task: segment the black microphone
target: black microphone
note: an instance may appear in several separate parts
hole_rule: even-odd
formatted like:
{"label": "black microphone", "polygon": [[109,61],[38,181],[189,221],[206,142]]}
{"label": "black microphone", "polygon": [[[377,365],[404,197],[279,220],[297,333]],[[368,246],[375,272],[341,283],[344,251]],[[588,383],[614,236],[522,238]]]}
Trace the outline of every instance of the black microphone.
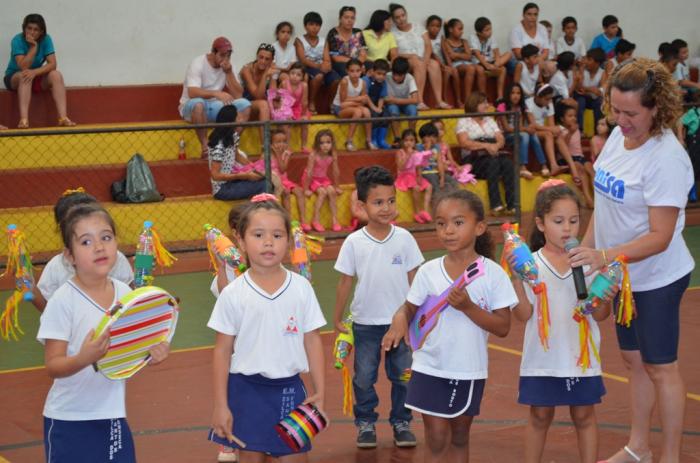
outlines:
{"label": "black microphone", "polygon": [[[582,266],[572,267],[572,272],[574,280],[578,300],[585,300],[588,296],[584,273]],[[565,244],[565,249],[568,253],[573,249],[579,246],[579,242],[576,238],[572,237]]]}

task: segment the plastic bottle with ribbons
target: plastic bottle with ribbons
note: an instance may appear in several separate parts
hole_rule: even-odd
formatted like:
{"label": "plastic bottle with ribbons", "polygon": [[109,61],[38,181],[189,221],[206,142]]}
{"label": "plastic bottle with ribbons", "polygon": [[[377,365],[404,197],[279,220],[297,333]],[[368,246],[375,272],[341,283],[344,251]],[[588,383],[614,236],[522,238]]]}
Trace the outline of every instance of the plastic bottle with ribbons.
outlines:
{"label": "plastic bottle with ribbons", "polygon": [[[606,294],[611,292],[613,288],[623,286],[619,301],[624,304],[624,291],[626,271],[626,257],[622,254],[598,273],[590,285],[588,298],[580,302],[574,309],[573,318],[579,325],[580,354],[577,364],[584,370],[591,367],[591,353],[600,363],[600,356],[593,339],[590,324],[589,316],[606,300]],[[624,310],[618,308],[618,323],[625,315]]]}
{"label": "plastic bottle with ribbons", "polygon": [[292,221],[292,231],[293,245],[290,258],[291,262],[295,267],[297,272],[312,282],[311,259],[311,255],[319,255],[322,250],[322,245],[325,241],[324,238],[306,234],[302,229],[299,221]]}
{"label": "plastic bottle with ribbons", "polygon": [[353,401],[352,396],[352,379],[347,364],[350,355],[354,346],[354,337],[352,329],[352,318],[350,314],[341,322],[347,332],[339,332],[334,344],[334,360],[335,358],[334,368],[342,370],[343,380],[343,413],[349,416],[352,412]]}
{"label": "plastic bottle with ribbons", "polygon": [[[543,348],[547,351],[551,322],[549,313],[546,283],[540,280],[538,267],[533,254],[527,244],[518,233],[518,224],[504,223],[501,228],[503,233],[504,241],[501,264],[509,276],[514,273],[531,287],[536,297],[536,303],[535,312],[537,316],[538,335]],[[514,266],[510,265],[509,258]]]}
{"label": "plastic bottle with ribbons", "polygon": [[170,267],[176,259],[173,255],[169,253],[162,243],[161,239],[154,227],[152,221],[146,220],[143,225],[143,229],[140,235],[136,248],[134,264],[134,285],[136,288],[145,286],[149,286],[153,284],[155,267]]}
{"label": "plastic bottle with ribbons", "polygon": [[34,279],[33,272],[33,267],[30,254],[26,244],[26,239],[24,234],[16,224],[11,224],[7,226],[8,252],[6,270],[0,277],[7,275],[13,275],[15,280],[15,289],[6,302],[5,308],[0,316],[0,335],[5,340],[13,339],[18,340],[17,334],[24,334],[19,324],[18,312],[20,302],[33,300]]}
{"label": "plastic bottle with ribbons", "polygon": [[224,262],[234,269],[236,277],[246,271],[246,266],[240,252],[230,239],[219,229],[210,224],[204,225],[206,243],[210,258],[210,262],[214,270],[215,274],[218,270],[218,266],[220,261]]}

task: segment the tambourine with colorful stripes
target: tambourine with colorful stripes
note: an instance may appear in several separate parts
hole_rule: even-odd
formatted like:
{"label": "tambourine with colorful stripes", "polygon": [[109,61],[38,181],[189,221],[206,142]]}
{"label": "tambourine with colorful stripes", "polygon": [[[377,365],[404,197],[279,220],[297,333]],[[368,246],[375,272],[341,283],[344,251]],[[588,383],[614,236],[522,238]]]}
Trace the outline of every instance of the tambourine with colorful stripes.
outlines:
{"label": "tambourine with colorful stripes", "polygon": [[306,445],[311,443],[312,438],[322,431],[328,426],[329,422],[326,416],[317,408],[311,403],[298,405],[287,417],[274,426],[281,439],[295,452],[298,452]]}
{"label": "tambourine with colorful stripes", "polygon": [[175,332],[179,310],[178,299],[162,289],[154,286],[145,286],[137,289],[123,296],[105,315],[95,330],[95,338],[109,330],[110,342],[107,354],[94,364],[94,368],[108,378],[114,380],[128,379],[149,363],[150,357],[149,350],[161,342],[170,342]]}

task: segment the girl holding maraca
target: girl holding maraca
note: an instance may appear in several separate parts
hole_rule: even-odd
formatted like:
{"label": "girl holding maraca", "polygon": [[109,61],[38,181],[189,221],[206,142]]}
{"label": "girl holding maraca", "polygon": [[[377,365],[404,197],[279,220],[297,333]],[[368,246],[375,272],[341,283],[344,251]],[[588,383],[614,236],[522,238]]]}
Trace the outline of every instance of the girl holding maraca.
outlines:
{"label": "girl holding maraca", "polygon": [[[532,463],[541,461],[548,429],[552,421],[556,406],[568,405],[577,434],[581,462],[595,462],[597,458],[597,429],[594,404],[599,403],[605,391],[599,357],[600,335],[596,322],[605,319],[610,313],[610,300],[614,290],[605,292],[605,297],[592,313],[586,315],[577,313],[587,328],[585,340],[589,355],[581,355],[579,323],[572,316],[572,310],[579,305],[565,243],[579,233],[580,205],[577,195],[562,180],[549,180],[540,187],[535,200],[535,223],[530,242],[533,253],[537,278],[546,289],[548,302],[548,334],[546,344],[542,344],[538,317],[533,315],[536,295],[531,286],[526,284],[517,272],[513,272],[513,284],[520,302],[513,312],[517,319],[526,322],[518,402],[530,406],[530,418],[526,429],[525,462]],[[506,259],[513,268],[517,259],[511,249],[505,246]]]}

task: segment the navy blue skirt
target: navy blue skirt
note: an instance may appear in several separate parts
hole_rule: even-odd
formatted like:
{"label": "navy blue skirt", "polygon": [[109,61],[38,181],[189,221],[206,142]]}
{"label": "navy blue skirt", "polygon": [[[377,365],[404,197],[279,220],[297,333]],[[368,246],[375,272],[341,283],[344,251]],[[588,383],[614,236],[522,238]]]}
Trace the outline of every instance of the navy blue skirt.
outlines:
{"label": "navy blue skirt", "polygon": [[543,376],[520,377],[518,403],[533,406],[545,407],[564,406],[586,406],[600,403],[602,397],[606,392],[601,376],[585,377],[574,377],[566,378]]}
{"label": "navy blue skirt", "polygon": [[[274,457],[278,457],[296,453],[282,440],[275,429],[275,425],[285,418],[289,413],[306,399],[306,393],[303,382],[299,375],[278,379],[269,379],[259,375],[247,375],[231,373],[228,380],[228,405],[233,415],[233,428],[232,433],[246,444],[245,450],[264,453]],[[237,444],[228,442],[225,438],[217,437],[211,429],[208,436],[209,440],[229,447],[240,448]],[[307,452],[312,449],[310,444],[302,448],[300,452]]]}
{"label": "navy blue skirt", "polygon": [[471,380],[461,380],[441,378],[418,372],[412,371],[409,382],[405,406],[415,411],[437,417],[452,418],[462,415],[471,416],[478,416],[480,412],[480,405],[483,395],[485,384],[485,379]]}
{"label": "navy blue skirt", "polygon": [[134,443],[126,418],[96,420],[74,421],[60,420],[44,417],[44,435],[45,455],[47,463],[82,463],[105,462],[128,463],[136,463]]}

